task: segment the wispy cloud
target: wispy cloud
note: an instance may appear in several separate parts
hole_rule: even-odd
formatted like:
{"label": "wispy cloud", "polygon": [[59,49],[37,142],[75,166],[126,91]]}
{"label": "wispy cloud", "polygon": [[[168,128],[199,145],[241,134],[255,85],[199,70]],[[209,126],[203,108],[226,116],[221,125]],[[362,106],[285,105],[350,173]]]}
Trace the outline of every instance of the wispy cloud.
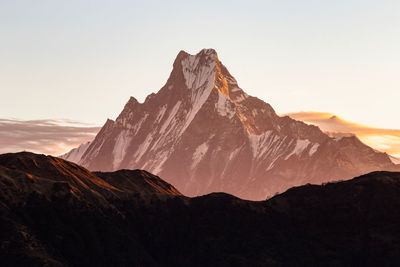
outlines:
{"label": "wispy cloud", "polygon": [[300,112],[296,113],[285,114],[295,119],[303,121],[307,123],[315,125],[319,127],[324,131],[328,132],[345,133],[351,133],[356,135],[366,144],[378,150],[386,152],[396,157],[400,157],[400,129],[383,129],[355,123],[340,118],[330,113],[316,112]]}
{"label": "wispy cloud", "polygon": [[44,120],[29,120],[7,119],[0,119],[0,153],[12,152],[16,152],[25,150],[40,153],[55,155],[59,155],[66,152],[82,143],[92,140],[100,128],[74,121],[68,120],[58,120],[54,119]]}
{"label": "wispy cloud", "polygon": [[[88,141],[91,141],[100,129],[100,127],[90,125],[70,120],[58,120],[54,119],[44,120],[28,120],[6,119],[0,119],[0,153],[15,152],[25,150],[40,153],[55,155],[60,155]],[[342,119],[330,113],[316,112],[298,112],[296,113],[285,114],[295,119],[318,126],[325,132],[344,133],[351,133],[356,135],[366,144],[378,150],[386,152],[396,157],[400,157],[400,129],[383,129],[359,124]]]}

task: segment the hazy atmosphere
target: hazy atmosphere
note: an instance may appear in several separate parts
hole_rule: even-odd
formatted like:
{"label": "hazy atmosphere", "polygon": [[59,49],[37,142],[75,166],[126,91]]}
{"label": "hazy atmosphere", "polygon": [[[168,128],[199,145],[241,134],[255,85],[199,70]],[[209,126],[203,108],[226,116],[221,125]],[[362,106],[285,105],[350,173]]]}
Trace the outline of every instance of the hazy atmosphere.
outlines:
{"label": "hazy atmosphere", "polygon": [[67,118],[100,125],[109,117],[114,117],[131,94],[142,100],[150,93],[158,91],[168,77],[174,57],[181,49],[193,54],[204,48],[212,47],[217,50],[220,58],[240,82],[242,88],[270,103],[281,113],[300,111],[328,111],[358,122],[388,128],[400,128],[400,121],[397,117],[400,81],[398,73],[400,66],[400,2],[395,1],[245,1],[189,1],[0,1],[0,12],[1,33],[0,38],[0,88],[1,92],[0,113],[3,117],[14,117],[23,119]]}
{"label": "hazy atmosphere", "polygon": [[[396,1],[306,1],[77,1],[0,1],[0,8],[0,78],[0,118],[18,122],[26,120],[70,120],[100,127],[107,118],[115,118],[131,95],[142,102],[148,94],[158,91],[164,84],[172,68],[173,61],[180,50],[195,54],[203,48],[215,48],[221,61],[226,65],[245,91],[271,104],[279,114],[307,111],[328,112],[350,121],[376,128],[399,129],[398,104],[400,97],[400,49],[400,2]],[[75,138],[68,147],[72,147],[91,138],[86,137],[79,140]],[[66,149],[57,149],[59,154]]]}

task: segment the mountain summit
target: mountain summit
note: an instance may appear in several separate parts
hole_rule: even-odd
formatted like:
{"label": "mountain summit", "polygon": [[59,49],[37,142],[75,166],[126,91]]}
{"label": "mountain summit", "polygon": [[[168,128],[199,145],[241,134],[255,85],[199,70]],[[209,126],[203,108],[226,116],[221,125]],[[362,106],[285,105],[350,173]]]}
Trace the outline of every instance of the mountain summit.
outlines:
{"label": "mountain summit", "polygon": [[131,97],[115,121],[108,120],[92,142],[79,150],[71,157],[66,154],[63,158],[72,160],[92,170],[110,171],[125,168],[140,168],[162,176],[185,194],[190,196],[219,191],[227,192],[243,198],[252,199],[262,199],[293,186],[311,182],[318,183],[334,180],[350,178],[367,172],[392,168],[393,164],[387,154],[377,152],[362,143],[355,137],[331,138],[318,128],[290,118],[278,116],[270,105],[257,98],[247,95],[239,86],[236,80],[221,62],[215,50],[211,49],[204,49],[195,55],[181,51],[175,59],[170,77],[158,93],[149,95],[143,103],[139,103],[135,98]]}

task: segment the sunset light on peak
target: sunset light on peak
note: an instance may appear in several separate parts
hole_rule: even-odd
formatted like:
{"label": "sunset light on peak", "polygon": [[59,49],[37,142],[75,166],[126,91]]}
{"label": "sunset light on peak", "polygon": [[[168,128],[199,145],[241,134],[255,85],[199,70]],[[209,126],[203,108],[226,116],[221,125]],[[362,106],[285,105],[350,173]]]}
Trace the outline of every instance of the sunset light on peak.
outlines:
{"label": "sunset light on peak", "polygon": [[330,113],[322,112],[300,112],[294,113],[285,114],[295,119],[303,121],[310,124],[316,125],[326,132],[341,133],[350,133],[355,135],[366,144],[378,150],[400,158],[400,129],[384,129],[376,127],[359,124],[345,120]]}

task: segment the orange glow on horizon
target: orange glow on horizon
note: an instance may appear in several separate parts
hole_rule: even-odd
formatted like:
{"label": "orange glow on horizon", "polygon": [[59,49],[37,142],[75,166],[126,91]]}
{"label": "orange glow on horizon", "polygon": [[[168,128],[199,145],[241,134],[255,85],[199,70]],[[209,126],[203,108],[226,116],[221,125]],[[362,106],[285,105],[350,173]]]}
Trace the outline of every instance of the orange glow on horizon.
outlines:
{"label": "orange glow on horizon", "polygon": [[384,129],[366,125],[359,124],[345,120],[330,113],[324,112],[298,112],[296,113],[292,113],[286,114],[294,119],[303,121],[308,124],[312,124],[317,126],[322,130],[326,132],[343,133],[348,133],[355,134],[361,141],[375,149],[389,154],[400,159],[400,130],[396,129]]}

